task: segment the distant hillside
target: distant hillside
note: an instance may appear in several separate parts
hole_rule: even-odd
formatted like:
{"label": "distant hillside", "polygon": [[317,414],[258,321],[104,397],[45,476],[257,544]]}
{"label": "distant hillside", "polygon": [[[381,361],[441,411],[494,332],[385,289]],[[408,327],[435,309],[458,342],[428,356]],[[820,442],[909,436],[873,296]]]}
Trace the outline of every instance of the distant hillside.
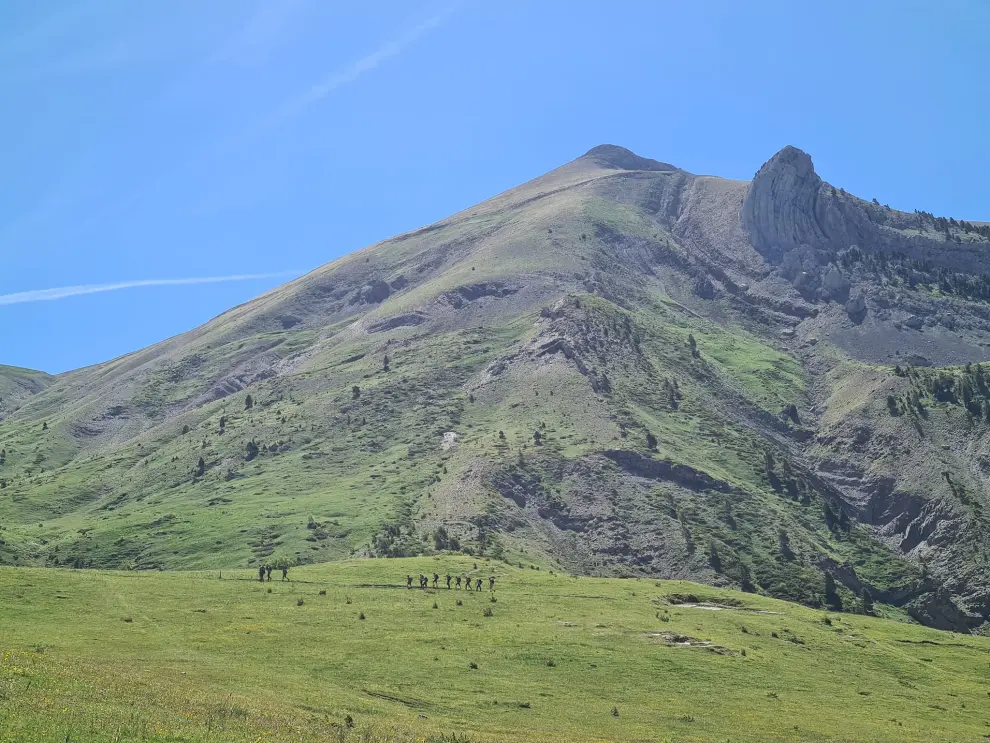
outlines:
{"label": "distant hillside", "polygon": [[44,390],[54,381],[54,377],[43,372],[7,366],[0,365],[0,421],[17,409],[23,400]]}
{"label": "distant hillside", "polygon": [[187,333],[121,359],[61,376],[0,424],[3,563],[145,568],[247,566],[278,558],[312,563],[355,555],[409,555],[456,548],[595,574],[689,578],[819,605],[853,608],[868,604],[939,627],[978,629],[990,618],[987,484],[990,400],[990,288],[988,227],[918,212],[909,214],[863,200],[821,181],[806,154],[788,146],[762,166],[751,183],[698,176],[614,146],[601,146],[561,168],[435,224],[348,255]]}

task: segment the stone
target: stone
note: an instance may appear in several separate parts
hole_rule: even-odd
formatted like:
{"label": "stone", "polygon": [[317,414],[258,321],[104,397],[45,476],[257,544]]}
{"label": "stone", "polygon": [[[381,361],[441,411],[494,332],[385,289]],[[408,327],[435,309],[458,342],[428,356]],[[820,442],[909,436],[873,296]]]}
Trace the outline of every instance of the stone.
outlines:
{"label": "stone", "polygon": [[924,319],[916,315],[910,315],[903,323],[906,327],[917,330],[922,328],[924,324]]}
{"label": "stone", "polygon": [[857,296],[848,300],[844,306],[846,313],[853,319],[862,319],[865,315],[867,311],[866,299],[861,296]]}
{"label": "stone", "polygon": [[840,299],[848,294],[850,287],[850,283],[838,270],[835,265],[830,264],[822,280],[823,285],[830,295],[838,299]]}

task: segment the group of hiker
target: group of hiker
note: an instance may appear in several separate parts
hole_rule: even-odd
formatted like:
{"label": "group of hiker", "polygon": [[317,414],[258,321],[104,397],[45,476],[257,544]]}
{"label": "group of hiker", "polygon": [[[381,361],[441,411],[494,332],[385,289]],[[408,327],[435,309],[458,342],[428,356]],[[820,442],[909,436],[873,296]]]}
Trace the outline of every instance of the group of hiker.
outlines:
{"label": "group of hiker", "polygon": [[[472,580],[470,576],[452,576],[448,573],[445,577],[447,590],[451,589],[453,580],[455,589],[461,589],[463,584],[463,590],[471,590],[472,586]],[[428,576],[421,574],[419,576],[419,586],[422,590],[428,588],[430,581]],[[474,591],[482,591],[483,581],[480,577],[474,580]],[[436,589],[440,580],[441,575],[434,573],[432,577],[432,586]],[[490,592],[494,593],[495,589],[495,577],[491,575],[488,579]],[[407,575],[407,588],[413,588],[413,575]]]}
{"label": "group of hiker", "polygon": [[[263,582],[267,581],[271,581],[273,567],[269,565],[261,565],[258,572],[259,576],[259,581]],[[283,582],[289,579],[287,577],[288,571],[288,567],[284,565],[281,568]]]}
{"label": "group of hiker", "polygon": [[[472,590],[472,578],[468,576],[453,576],[448,573],[445,577],[446,587],[449,590],[453,588],[467,590]],[[259,582],[271,581],[273,569],[272,565],[260,565],[258,571]],[[419,588],[424,589],[429,587],[430,580],[427,575],[419,574]],[[483,579],[479,577],[474,580],[474,590],[480,592],[483,586]],[[438,586],[441,576],[435,572],[432,576],[432,585],[435,590]],[[495,577],[491,575],[488,579],[490,593],[495,593]],[[288,566],[281,565],[282,581],[288,580]],[[413,588],[413,575],[407,575],[407,588]]]}

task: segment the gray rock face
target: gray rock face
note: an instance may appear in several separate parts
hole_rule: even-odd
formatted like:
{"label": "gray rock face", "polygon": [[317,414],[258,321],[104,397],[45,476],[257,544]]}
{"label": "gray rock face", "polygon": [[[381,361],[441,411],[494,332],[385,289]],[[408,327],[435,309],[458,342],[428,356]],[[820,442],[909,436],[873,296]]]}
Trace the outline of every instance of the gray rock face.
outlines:
{"label": "gray rock face", "polygon": [[742,222],[745,229],[755,238],[754,245],[774,263],[778,263],[786,252],[803,245],[819,245],[827,240],[815,218],[818,195],[822,182],[815,172],[810,156],[795,147],[787,146],[779,152],[759,170],[751,185],[743,205]]}
{"label": "gray rock face", "polygon": [[[780,265],[785,255],[796,249],[820,254],[822,267],[837,253],[857,244],[864,253],[896,252],[959,272],[979,274],[987,270],[986,244],[957,244],[919,235],[909,237],[883,228],[887,215],[883,209],[836,190],[816,174],[810,156],[795,147],[786,146],[759,169],[745,196],[740,216],[740,223],[755,248],[773,265]],[[911,278],[917,283],[929,283],[934,278],[932,274],[916,271]]]}
{"label": "gray rock face", "polygon": [[918,330],[922,328],[924,324],[924,319],[916,315],[912,315],[903,321],[904,326],[913,329]]}

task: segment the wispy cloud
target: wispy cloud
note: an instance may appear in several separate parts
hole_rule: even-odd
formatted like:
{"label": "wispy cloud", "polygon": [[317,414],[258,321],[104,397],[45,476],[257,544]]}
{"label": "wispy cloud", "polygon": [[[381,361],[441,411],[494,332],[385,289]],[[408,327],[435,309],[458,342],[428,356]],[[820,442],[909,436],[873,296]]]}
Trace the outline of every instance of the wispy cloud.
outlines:
{"label": "wispy cloud", "polygon": [[397,38],[386,43],[371,53],[357,60],[320,83],[313,85],[310,90],[286,104],[262,124],[261,128],[267,128],[299,114],[338,88],[353,82],[366,73],[372,71],[384,62],[397,56],[426,33],[442,24],[457,8],[461,3],[456,2],[440,12],[407,31]]}
{"label": "wispy cloud", "polygon": [[280,272],[253,274],[241,274],[212,277],[197,277],[173,279],[151,279],[99,284],[79,285],[27,291],[0,295],[0,305],[9,305],[34,302],[58,300],[75,296],[146,287],[191,285],[294,277],[299,275],[300,271],[284,271]]}

